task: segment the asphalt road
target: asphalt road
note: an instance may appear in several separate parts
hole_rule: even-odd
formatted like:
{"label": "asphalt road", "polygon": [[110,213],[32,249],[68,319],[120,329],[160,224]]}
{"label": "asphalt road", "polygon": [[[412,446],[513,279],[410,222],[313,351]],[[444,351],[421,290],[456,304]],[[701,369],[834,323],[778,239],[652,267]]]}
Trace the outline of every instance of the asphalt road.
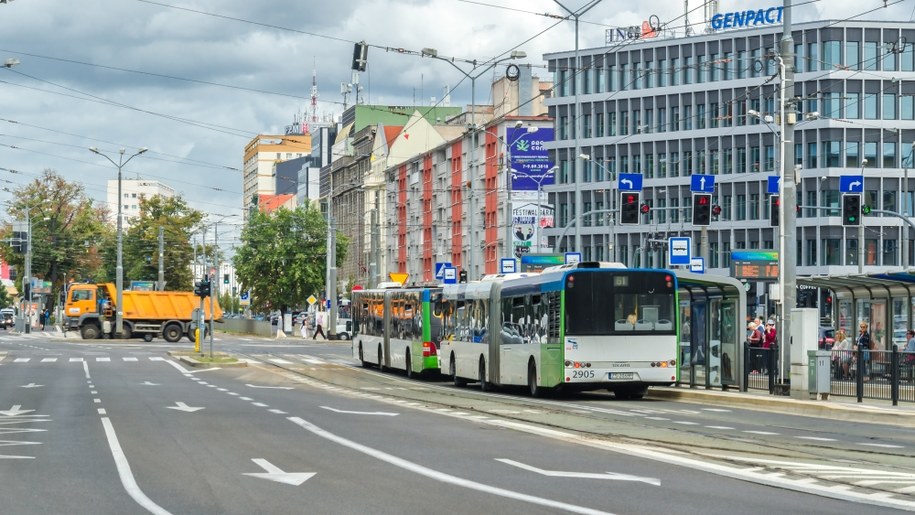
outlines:
{"label": "asphalt road", "polygon": [[[834,483],[822,474],[855,474],[856,479],[913,473],[906,468],[915,447],[911,429],[844,421],[827,428],[821,419],[667,401],[617,402],[602,394],[540,400],[508,393],[484,394],[473,389],[455,389],[438,380],[415,381],[353,366],[347,346],[220,336],[217,349],[236,352],[251,361],[246,368],[192,369],[167,355],[171,345],[61,339],[35,335],[0,335],[0,474],[4,513],[464,513],[514,512],[537,513],[789,513],[890,512],[877,504],[904,506],[913,499],[897,489],[915,485],[915,476],[895,476],[897,490]],[[800,437],[843,433],[830,442]],[[848,449],[857,442],[888,446]],[[881,475],[867,476],[871,467]]]}

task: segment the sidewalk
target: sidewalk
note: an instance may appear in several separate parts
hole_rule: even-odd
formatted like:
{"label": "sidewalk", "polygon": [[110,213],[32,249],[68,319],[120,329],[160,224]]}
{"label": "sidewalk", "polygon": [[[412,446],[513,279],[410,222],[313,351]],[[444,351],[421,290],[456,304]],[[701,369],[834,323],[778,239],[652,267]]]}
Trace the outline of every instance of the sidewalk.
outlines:
{"label": "sidewalk", "polygon": [[821,417],[840,420],[888,424],[915,427],[915,403],[901,401],[898,406],[892,406],[891,401],[871,399],[865,399],[863,403],[858,403],[855,397],[834,396],[830,395],[828,400],[821,400],[771,395],[766,391],[754,390],[743,392],[736,390],[727,390],[691,388],[685,386],[653,387],[648,390],[647,398],[689,401],[698,403],[720,405]]}

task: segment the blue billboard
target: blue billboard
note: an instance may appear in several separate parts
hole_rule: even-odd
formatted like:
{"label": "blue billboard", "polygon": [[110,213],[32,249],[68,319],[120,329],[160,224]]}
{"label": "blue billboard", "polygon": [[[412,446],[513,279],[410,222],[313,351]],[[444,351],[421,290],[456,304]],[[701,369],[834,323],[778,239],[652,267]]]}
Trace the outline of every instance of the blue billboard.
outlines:
{"label": "blue billboard", "polygon": [[554,184],[554,173],[549,172],[553,166],[548,154],[545,143],[554,141],[554,128],[539,127],[536,132],[529,132],[527,127],[516,128],[512,127],[506,129],[506,141],[509,147],[511,176],[511,191],[537,191],[538,187]]}

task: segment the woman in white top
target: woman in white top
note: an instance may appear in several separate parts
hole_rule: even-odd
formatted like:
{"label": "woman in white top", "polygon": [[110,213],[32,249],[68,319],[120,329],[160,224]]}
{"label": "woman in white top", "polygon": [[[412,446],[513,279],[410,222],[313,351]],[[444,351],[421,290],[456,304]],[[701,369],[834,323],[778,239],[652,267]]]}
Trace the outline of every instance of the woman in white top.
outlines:
{"label": "woman in white top", "polygon": [[[853,347],[851,338],[847,336],[844,330],[839,329],[836,333],[835,338],[836,343],[832,349],[837,367],[842,370],[840,379],[850,379],[849,369],[853,354]],[[837,377],[839,373],[837,369]]]}

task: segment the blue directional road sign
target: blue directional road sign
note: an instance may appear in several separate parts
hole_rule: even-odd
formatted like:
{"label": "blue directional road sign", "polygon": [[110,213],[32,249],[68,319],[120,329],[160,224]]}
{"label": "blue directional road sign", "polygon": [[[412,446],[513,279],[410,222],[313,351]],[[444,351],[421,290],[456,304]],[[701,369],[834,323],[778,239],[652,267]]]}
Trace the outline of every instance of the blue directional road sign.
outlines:
{"label": "blue directional road sign", "polygon": [[691,261],[691,238],[687,237],[671,237],[668,244],[669,254],[669,258],[668,260],[670,265],[690,265]]}
{"label": "blue directional road sign", "polygon": [[618,189],[621,191],[642,191],[642,181],[643,177],[642,174],[620,173],[618,177]]}
{"label": "blue directional road sign", "polygon": [[241,292],[240,293],[240,300],[245,301],[249,300],[249,292],[247,291],[243,291]]}
{"label": "blue directional road sign", "polygon": [[434,277],[439,280],[444,279],[444,269],[452,266],[452,262],[437,262],[435,266],[435,273]]}
{"label": "blue directional road sign", "polygon": [[842,175],[840,178],[840,193],[863,193],[863,175]]}
{"label": "blue directional road sign", "polygon": [[443,284],[457,284],[457,269],[452,266],[448,266],[443,269]]}
{"label": "blue directional road sign", "polygon": [[707,193],[714,193],[715,176],[702,174],[703,175],[692,175],[690,189],[691,192]]}
{"label": "blue directional road sign", "polygon": [[770,175],[767,179],[767,194],[779,194],[780,188],[780,177],[777,175]]}

